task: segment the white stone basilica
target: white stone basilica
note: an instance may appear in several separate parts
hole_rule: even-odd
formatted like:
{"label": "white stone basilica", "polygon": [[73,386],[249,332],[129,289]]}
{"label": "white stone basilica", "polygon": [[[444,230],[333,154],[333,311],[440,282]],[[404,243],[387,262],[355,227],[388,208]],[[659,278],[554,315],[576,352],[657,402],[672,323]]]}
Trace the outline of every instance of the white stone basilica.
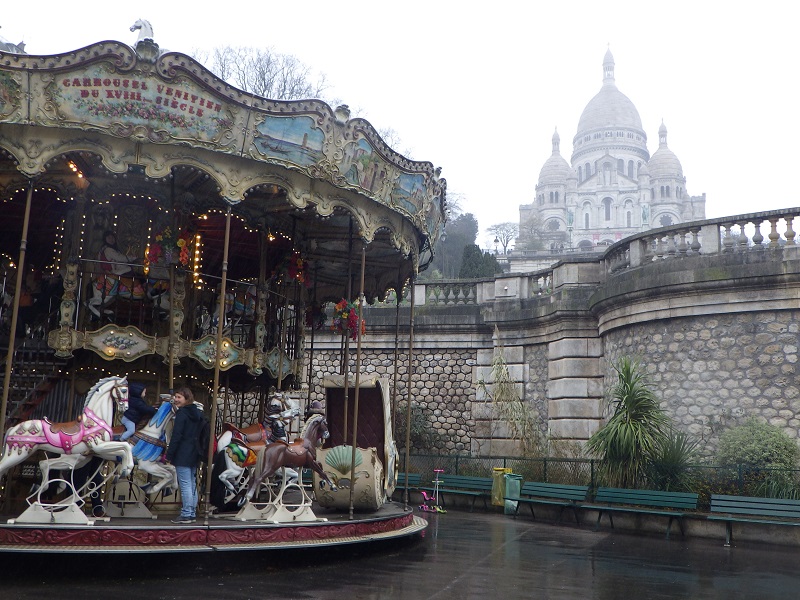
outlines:
{"label": "white stone basilica", "polygon": [[520,235],[511,259],[514,271],[523,266],[525,250],[537,249],[546,253],[599,251],[627,236],[649,229],[705,218],[705,196],[689,196],[680,161],[667,145],[667,127],[662,123],[659,129],[659,147],[651,157],[648,151],[646,135],[638,112],[632,101],[618,89],[615,83],[613,55],[608,50],[603,61],[603,86],[588,103],[581,116],[573,142],[572,166],[560,155],[560,139],[557,130],[552,139],[552,153],[540,171],[534,203],[520,206]]}

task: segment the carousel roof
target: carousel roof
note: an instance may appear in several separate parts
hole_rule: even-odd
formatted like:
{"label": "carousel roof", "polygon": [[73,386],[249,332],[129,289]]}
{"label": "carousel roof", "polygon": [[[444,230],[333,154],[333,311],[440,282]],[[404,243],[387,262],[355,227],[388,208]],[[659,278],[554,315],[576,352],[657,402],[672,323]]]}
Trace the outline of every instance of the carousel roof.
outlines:
{"label": "carousel roof", "polygon": [[[320,100],[278,101],[253,96],[229,86],[191,58],[176,52],[160,54],[156,43],[144,39],[133,49],[119,42],[103,42],[65,54],[46,56],[0,53],[0,200],[5,203],[0,229],[0,252],[13,258],[18,253],[27,187],[33,190],[31,226],[27,247],[30,260],[38,266],[55,265],[81,250],[80,239],[123,217],[119,207],[129,207],[124,218],[146,222],[145,232],[167,216],[203,238],[203,272],[214,278],[222,270],[226,210],[232,211],[228,277],[254,280],[261,268],[274,269],[294,251],[304,257],[318,300],[338,299],[358,290],[362,247],[366,265],[365,290],[368,297],[379,297],[427,265],[444,226],[446,184],[431,163],[409,160],[387,146],[367,120],[350,118],[346,107],[332,108]],[[64,213],[80,205],[91,216],[78,232],[65,231]],[[129,239],[127,244],[140,250],[146,239]]]}

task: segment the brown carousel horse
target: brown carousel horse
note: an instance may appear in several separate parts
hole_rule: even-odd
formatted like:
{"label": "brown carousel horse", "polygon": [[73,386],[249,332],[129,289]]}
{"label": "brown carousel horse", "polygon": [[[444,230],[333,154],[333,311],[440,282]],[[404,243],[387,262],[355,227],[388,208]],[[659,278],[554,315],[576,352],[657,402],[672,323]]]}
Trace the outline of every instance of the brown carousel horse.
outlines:
{"label": "brown carousel horse", "polygon": [[316,472],[334,491],[337,489],[323,469],[320,463],[316,461],[316,448],[321,445],[329,436],[327,422],[323,416],[317,415],[307,421],[301,438],[296,439],[291,443],[279,441],[272,443],[265,448],[263,455],[263,467],[260,473],[252,479],[247,489],[246,498],[251,500],[262,482],[266,479],[273,476],[281,467],[304,468],[309,468]]}

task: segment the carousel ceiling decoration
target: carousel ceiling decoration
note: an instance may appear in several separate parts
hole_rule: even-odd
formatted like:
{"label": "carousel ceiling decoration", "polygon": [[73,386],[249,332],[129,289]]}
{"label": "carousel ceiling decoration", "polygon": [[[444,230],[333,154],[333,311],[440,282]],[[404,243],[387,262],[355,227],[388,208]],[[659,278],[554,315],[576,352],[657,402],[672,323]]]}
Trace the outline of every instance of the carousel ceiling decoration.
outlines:
{"label": "carousel ceiling decoration", "polygon": [[[333,109],[320,100],[282,101],[263,99],[230,87],[189,56],[174,52],[160,54],[154,41],[139,42],[135,50],[120,42],[103,42],[69,53],[50,56],[0,54],[0,124],[9,125],[0,130],[0,144],[19,164],[17,168],[29,178],[46,172],[45,163],[66,151],[84,150],[100,158],[107,171],[120,174],[136,166],[150,178],[168,177],[177,165],[192,165],[214,180],[209,183],[229,205],[247,201],[253,190],[265,185],[285,190],[280,202],[282,210],[314,206],[319,215],[328,216],[341,207],[352,213],[359,235],[369,243],[383,227],[391,231],[389,238],[400,253],[417,257],[430,250],[442,232],[445,218],[446,183],[430,162],[411,161],[388,147],[368,121],[351,117],[346,106]],[[77,178],[90,177],[79,160],[69,163]]]}

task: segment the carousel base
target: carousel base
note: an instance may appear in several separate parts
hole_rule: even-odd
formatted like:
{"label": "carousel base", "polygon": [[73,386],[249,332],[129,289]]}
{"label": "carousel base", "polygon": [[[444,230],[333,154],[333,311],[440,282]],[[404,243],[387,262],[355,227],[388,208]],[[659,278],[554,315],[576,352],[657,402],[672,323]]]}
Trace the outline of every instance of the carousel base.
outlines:
{"label": "carousel base", "polygon": [[169,516],[161,515],[155,520],[147,518],[131,518],[90,521],[86,524],[65,524],[8,522],[4,518],[0,524],[0,556],[4,553],[73,554],[112,553],[154,553],[237,551],[319,547],[367,543],[412,536],[423,531],[428,522],[414,515],[413,509],[390,501],[371,513],[356,514],[352,520],[347,514],[332,513],[315,505],[316,514],[324,513],[326,520],[278,524],[211,518],[206,526],[202,517],[192,524],[172,524]]}

